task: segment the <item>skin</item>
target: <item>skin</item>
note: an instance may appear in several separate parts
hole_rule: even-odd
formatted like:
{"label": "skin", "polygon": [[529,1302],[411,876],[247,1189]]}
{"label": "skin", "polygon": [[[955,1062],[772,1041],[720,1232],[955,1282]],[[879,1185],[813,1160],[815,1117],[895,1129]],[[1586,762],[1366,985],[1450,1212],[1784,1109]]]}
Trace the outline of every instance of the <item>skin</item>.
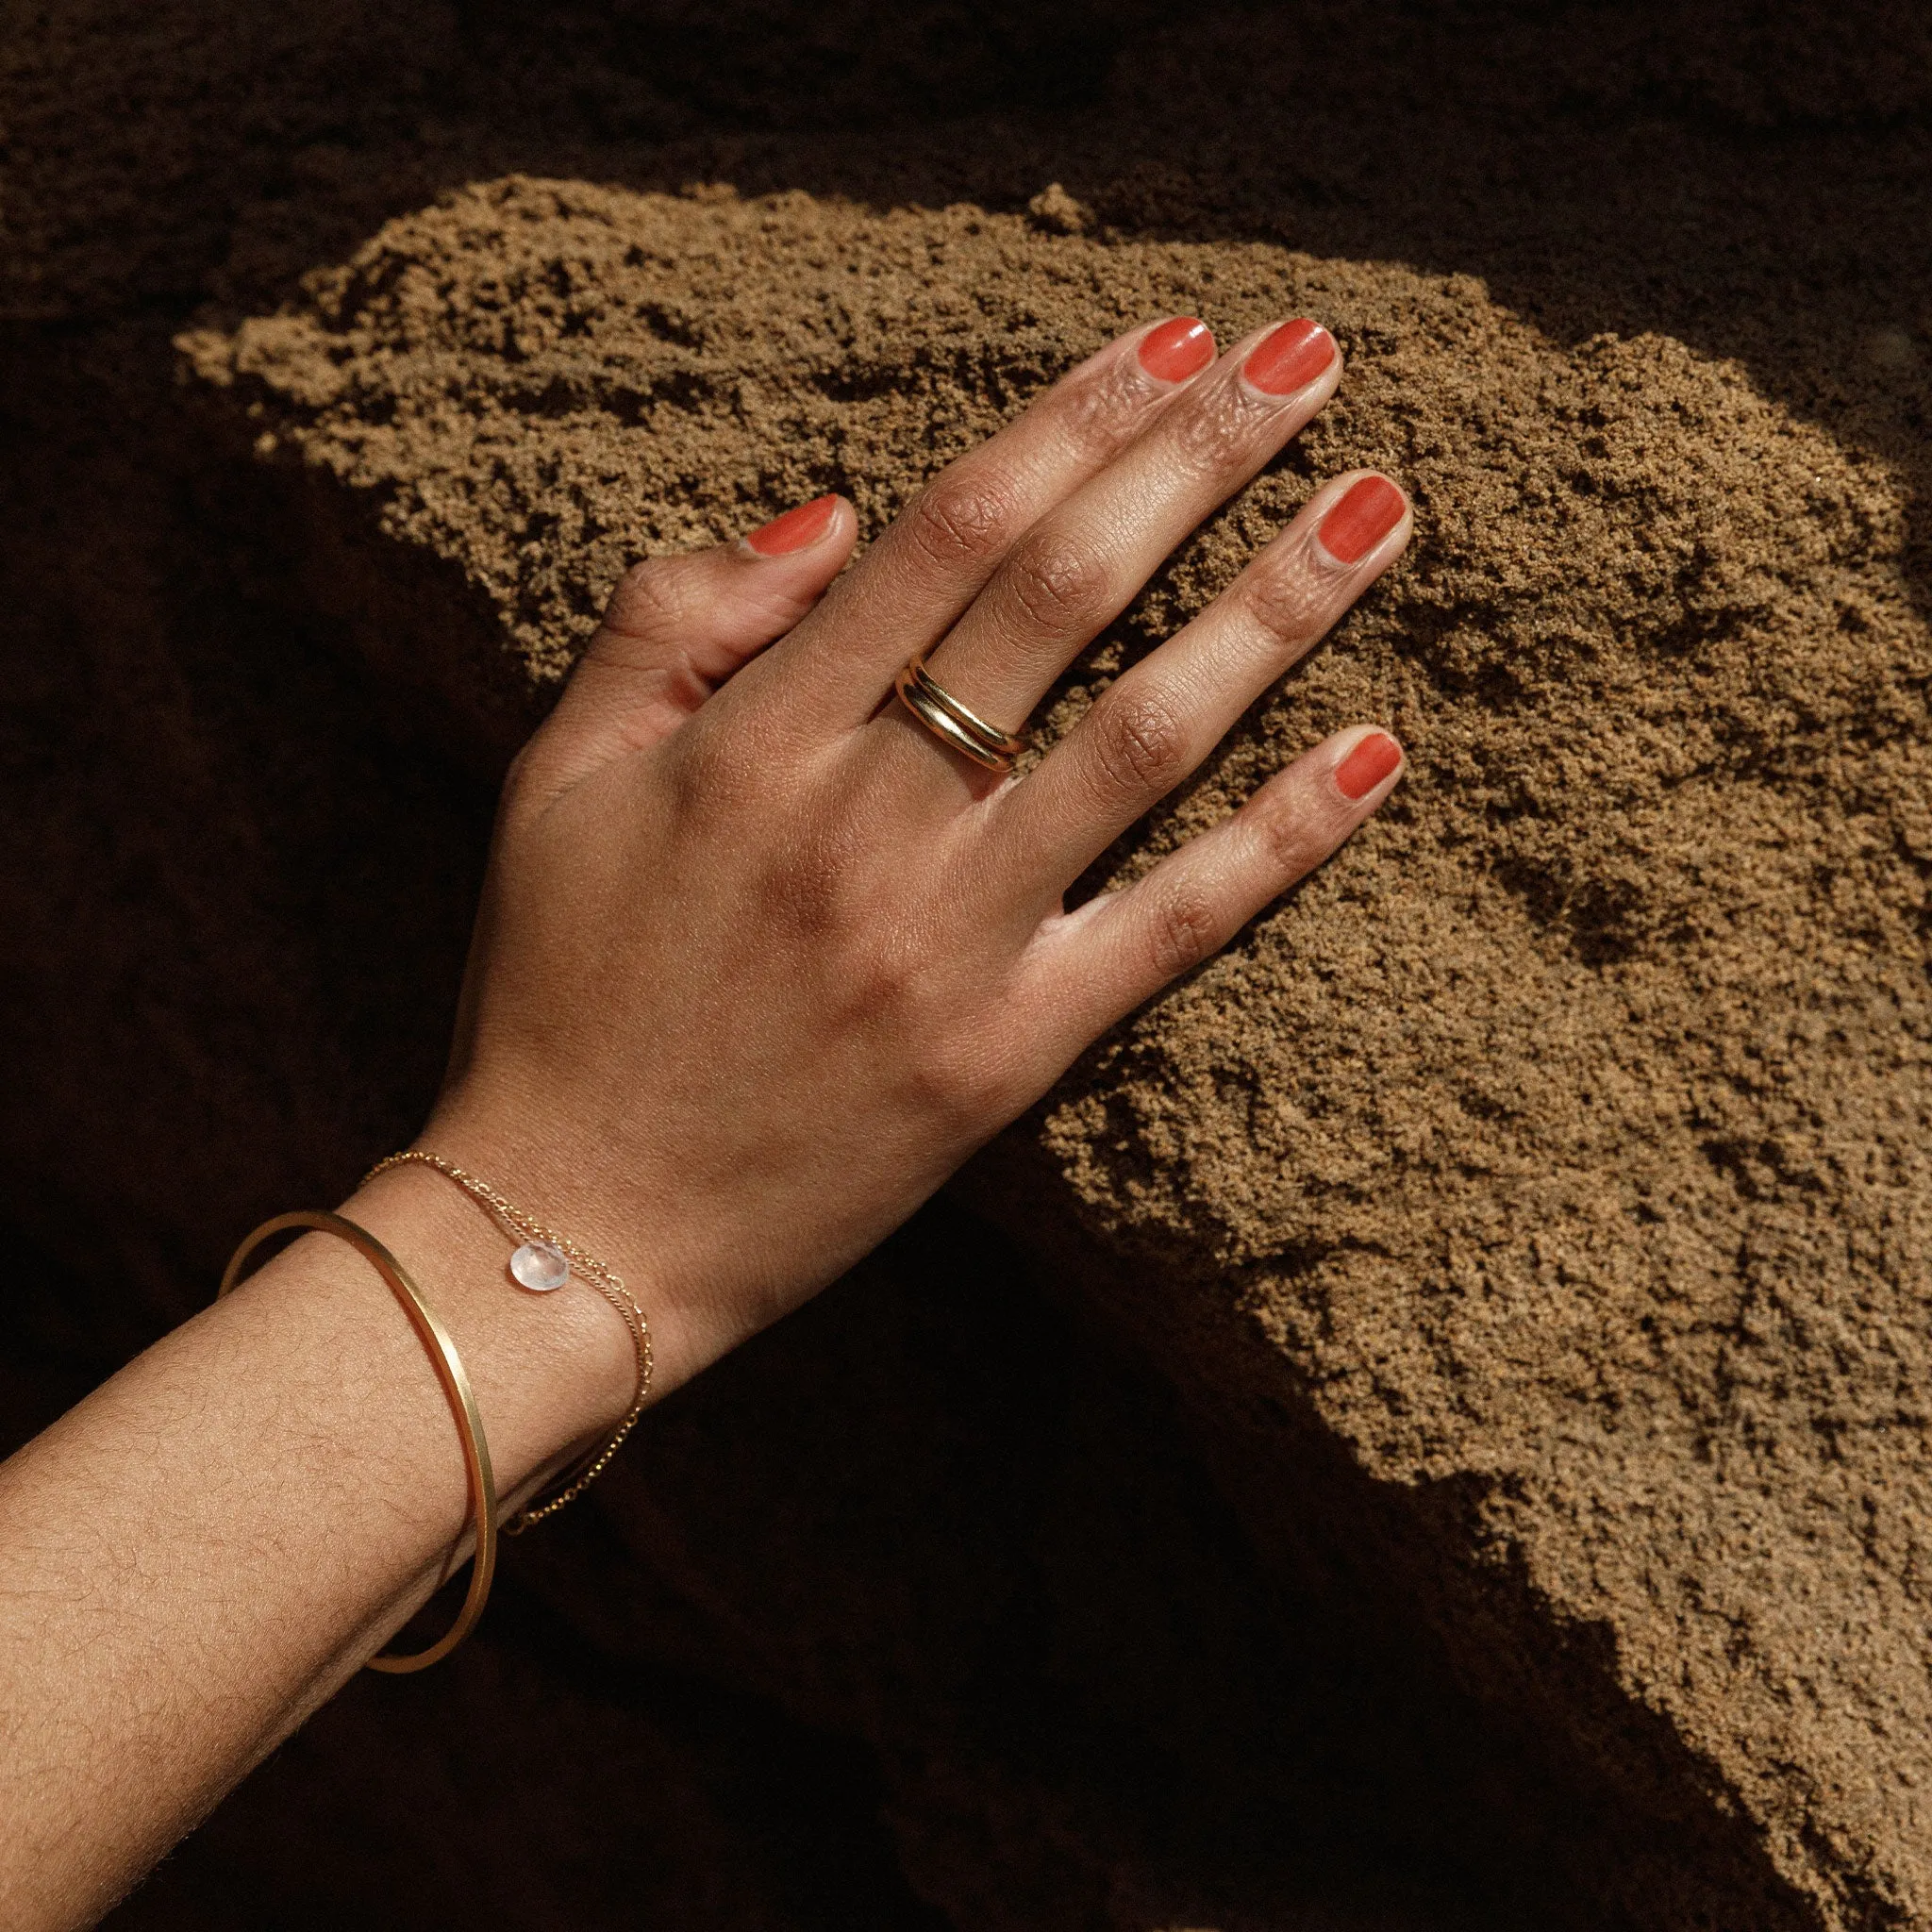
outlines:
{"label": "skin", "polygon": [[[1093,858],[1174,786],[1403,550],[1409,517],[1344,567],[1315,533],[1357,476],[1332,478],[1216,604],[1123,676],[1030,774],[1005,782],[946,750],[890,696],[893,673],[922,648],[936,677],[984,717],[1020,720],[1183,537],[1280,449],[1336,390],[1341,358],[1297,393],[1266,396],[1241,373],[1260,330],[1185,383],[1158,381],[1139,362],[1140,329],[1084,363],[993,440],[944,472],[846,574],[857,518],[841,500],[805,547],[770,557],[745,543],[641,565],[625,579],[564,697],[508,778],[448,1079],[419,1143],[461,1163],[619,1269],[654,1324],[661,1396],[828,1283],[910,1213],[969,1154],[1043,1092],[1092,1038],[1208,955],[1334,850],[1390,793],[1400,769],[1351,800],[1335,773],[1372,725],[1320,742],[1133,887],[1066,912],[1062,895]],[[27,1932],[89,1924],[393,1634],[460,1553],[467,1495],[447,1407],[403,1313],[352,1249],[311,1235],[132,1363],[0,1469],[0,1924]],[[584,1283],[541,1298],[511,1285],[502,1231],[443,1178],[413,1166],[369,1183],[341,1208],[402,1256],[454,1334],[473,1376],[503,1492],[528,1496],[628,1407],[633,1363],[623,1324]]]}

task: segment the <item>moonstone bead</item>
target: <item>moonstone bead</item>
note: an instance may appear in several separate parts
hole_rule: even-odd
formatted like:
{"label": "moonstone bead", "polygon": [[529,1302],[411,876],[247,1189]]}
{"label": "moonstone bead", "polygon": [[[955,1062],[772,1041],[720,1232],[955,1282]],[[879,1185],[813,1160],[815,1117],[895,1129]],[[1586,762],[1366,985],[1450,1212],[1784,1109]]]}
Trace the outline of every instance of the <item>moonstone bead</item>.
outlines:
{"label": "moonstone bead", "polygon": [[566,1256],[557,1247],[547,1242],[537,1241],[525,1244],[517,1248],[510,1258],[509,1266],[512,1275],[525,1289],[544,1293],[561,1288],[570,1277],[570,1264]]}

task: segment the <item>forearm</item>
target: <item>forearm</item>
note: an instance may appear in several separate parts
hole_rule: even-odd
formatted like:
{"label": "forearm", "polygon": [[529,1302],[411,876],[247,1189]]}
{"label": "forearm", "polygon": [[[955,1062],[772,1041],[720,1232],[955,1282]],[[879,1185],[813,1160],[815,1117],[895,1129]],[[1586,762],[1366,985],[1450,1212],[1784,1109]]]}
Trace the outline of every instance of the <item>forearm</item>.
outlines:
{"label": "forearm", "polygon": [[[142,1357],[0,1469],[0,1923],[15,1928],[89,1924],[225,1790],[381,1646],[437,1584],[464,1522],[468,1503],[459,1441],[431,1363],[400,1307],[366,1260],[341,1241],[311,1235]],[[401,1257],[454,1336],[475,1387],[503,1496],[526,1491],[625,1412],[634,1385],[631,1345],[612,1309],[582,1284],[544,1298],[521,1294],[505,1276],[508,1243],[481,1212],[440,1177],[419,1169],[382,1176],[343,1208]]]}

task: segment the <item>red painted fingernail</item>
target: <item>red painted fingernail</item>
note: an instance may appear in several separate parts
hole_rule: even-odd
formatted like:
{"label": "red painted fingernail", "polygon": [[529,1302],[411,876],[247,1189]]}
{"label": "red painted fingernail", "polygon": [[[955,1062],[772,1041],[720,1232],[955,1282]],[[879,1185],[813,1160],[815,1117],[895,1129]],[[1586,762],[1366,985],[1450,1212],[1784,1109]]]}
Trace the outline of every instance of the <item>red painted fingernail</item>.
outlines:
{"label": "red painted fingernail", "polygon": [[1336,351],[1333,340],[1322,325],[1305,318],[1281,324],[1250,352],[1241,373],[1255,389],[1272,396],[1286,395],[1301,389],[1320,376],[1335,359]]}
{"label": "red painted fingernail", "polygon": [[1386,478],[1373,475],[1359,479],[1326,511],[1317,530],[1318,541],[1330,557],[1341,564],[1356,564],[1401,522],[1407,504],[1402,491]]}
{"label": "red painted fingernail", "polygon": [[809,546],[824,535],[835,515],[840,499],[836,494],[826,494],[789,510],[747,535],[743,541],[749,548],[761,557],[775,557],[794,553]]}
{"label": "red painted fingernail", "polygon": [[1354,746],[1335,769],[1336,783],[1349,801],[1358,801],[1367,796],[1397,768],[1402,760],[1402,750],[1392,738],[1380,732],[1371,732]]}
{"label": "red painted fingernail", "polygon": [[1215,345],[1211,332],[1203,322],[1191,317],[1176,317],[1158,325],[1143,339],[1137,353],[1144,371],[1163,382],[1180,383],[1202,372],[1215,358]]}

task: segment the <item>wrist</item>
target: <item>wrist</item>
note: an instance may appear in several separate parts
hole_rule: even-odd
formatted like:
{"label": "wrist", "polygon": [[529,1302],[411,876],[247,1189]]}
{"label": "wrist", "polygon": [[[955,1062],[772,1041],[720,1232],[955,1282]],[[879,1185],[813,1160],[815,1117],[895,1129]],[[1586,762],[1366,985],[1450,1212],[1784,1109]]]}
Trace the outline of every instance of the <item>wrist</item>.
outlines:
{"label": "wrist", "polygon": [[[593,1136],[575,1137],[550,1118],[541,1133],[530,1133],[523,1123],[545,1117],[542,1108],[478,1091],[481,1082],[468,1082],[444,1093],[415,1146],[451,1160],[496,1189],[531,1218],[565,1235],[617,1272],[649,1325],[654,1348],[653,1399],[667,1394],[726,1353],[741,1338],[722,1317],[706,1287],[714,1277],[712,1243],[677,1214],[677,1203],[630,1163],[619,1166]],[[430,1176],[451,1193],[458,1191],[440,1176]],[[497,1262],[501,1274],[508,1257],[507,1247]],[[482,1209],[471,1211],[493,1226]]]}
{"label": "wrist", "polygon": [[558,1471],[608,1435],[630,1407],[636,1385],[636,1353],[623,1319],[588,1283],[574,1279],[554,1293],[531,1293],[514,1281],[508,1267],[515,1243],[491,1214],[443,1176],[419,1164],[386,1171],[357,1190],[341,1210],[390,1246],[451,1331],[474,1384],[506,1507],[525,1499]]}

